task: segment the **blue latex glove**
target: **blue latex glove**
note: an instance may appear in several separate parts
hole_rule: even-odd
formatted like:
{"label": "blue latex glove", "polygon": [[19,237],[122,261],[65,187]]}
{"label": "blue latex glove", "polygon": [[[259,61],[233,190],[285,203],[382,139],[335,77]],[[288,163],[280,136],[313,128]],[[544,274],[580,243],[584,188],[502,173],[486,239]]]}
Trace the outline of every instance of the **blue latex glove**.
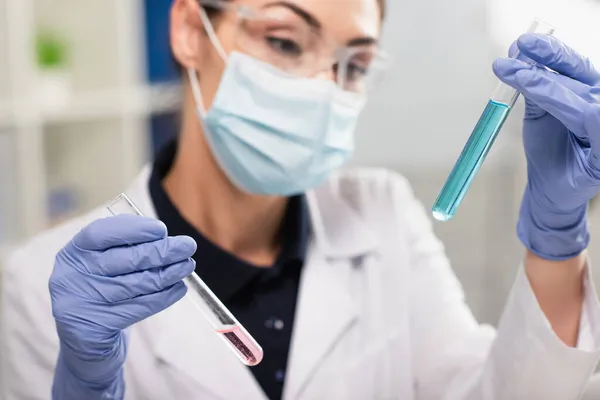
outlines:
{"label": "blue latex glove", "polygon": [[191,274],[196,265],[190,258],[196,250],[196,243],[190,237],[168,237],[165,225],[158,220],[130,215],[121,215],[95,221],[80,232],[58,253],[49,283],[53,313],[60,342],[60,352],[54,379],[52,398],[59,400],[82,399],[120,399],[124,398],[123,366],[126,355],[127,342],[125,334],[126,328],[169,307],[185,295],[187,289],[181,279]]}
{"label": "blue latex glove", "polygon": [[[523,137],[528,169],[528,182],[522,203],[517,231],[520,239],[529,250],[543,258],[553,260],[563,260],[576,256],[587,247],[589,240],[586,215],[588,202],[600,191],[600,71],[594,67],[588,59],[578,54],[555,38],[547,35],[526,34],[519,38],[517,45],[521,53],[519,59],[527,59],[529,63],[513,59],[498,59],[494,64],[494,70],[499,79],[523,93],[526,100],[526,107]],[[530,65],[532,60],[537,66]],[[545,66],[555,72],[548,71]]]}

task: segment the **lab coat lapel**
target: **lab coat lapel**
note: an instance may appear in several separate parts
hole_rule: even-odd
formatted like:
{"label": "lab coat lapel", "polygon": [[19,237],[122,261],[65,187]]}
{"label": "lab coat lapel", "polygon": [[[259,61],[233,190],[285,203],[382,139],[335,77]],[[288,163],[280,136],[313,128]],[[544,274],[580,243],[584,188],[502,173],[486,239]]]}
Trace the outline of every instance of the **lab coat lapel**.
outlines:
{"label": "lab coat lapel", "polygon": [[303,270],[296,315],[284,395],[284,399],[297,399],[330,351],[345,333],[358,315],[358,308],[354,302],[349,288],[348,281],[352,272],[354,259],[374,249],[378,243],[375,236],[353,209],[329,188],[323,188],[307,194],[312,223],[313,239],[309,248],[309,254]]}
{"label": "lab coat lapel", "polygon": [[[154,353],[159,360],[174,368],[218,397],[225,399],[248,399],[265,400],[264,394],[247,367],[242,364],[192,302],[201,300],[196,293],[189,291],[186,297],[168,309],[143,322],[143,328],[152,343]],[[157,217],[148,190],[149,166],[138,177],[127,191],[128,195],[146,216]]]}
{"label": "lab coat lapel", "polygon": [[[379,243],[377,236],[369,229],[368,225],[347,201],[338,182],[333,178],[324,186],[307,194],[312,232],[312,238],[301,281],[284,394],[285,398],[296,400],[317,371],[320,364],[358,316],[358,310],[347,283],[356,258],[376,249]],[[159,359],[175,368],[219,397],[226,399],[265,399],[264,394],[249,370],[236,357],[194,306],[189,298],[185,298],[165,311],[144,322],[145,328],[152,338],[154,352]],[[129,196],[147,216],[157,216],[147,189],[151,167],[147,167],[127,192]],[[195,293],[188,292],[186,297],[196,297]]]}
{"label": "lab coat lapel", "polygon": [[344,283],[345,277],[349,272],[350,263],[346,262],[335,265],[327,261],[322,253],[315,249],[304,267],[297,308],[288,369],[285,388],[285,399],[297,399],[307,383],[314,374],[319,365],[327,356],[329,351],[341,337],[357,316],[357,309]]}

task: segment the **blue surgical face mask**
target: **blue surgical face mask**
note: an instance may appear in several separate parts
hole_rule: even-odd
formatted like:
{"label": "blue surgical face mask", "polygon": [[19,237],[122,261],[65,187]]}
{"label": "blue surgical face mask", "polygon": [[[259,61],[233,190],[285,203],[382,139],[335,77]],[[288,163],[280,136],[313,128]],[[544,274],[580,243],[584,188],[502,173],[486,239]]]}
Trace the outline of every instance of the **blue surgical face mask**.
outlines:
{"label": "blue surgical face mask", "polygon": [[210,109],[205,110],[195,70],[188,71],[200,118],[207,140],[219,165],[234,184],[244,191],[255,194],[288,196],[301,193],[320,184],[333,172],[347,162],[354,150],[354,133],[360,113],[364,107],[364,99],[356,94],[342,91],[334,82],[326,80],[301,78],[289,75],[268,64],[238,52],[233,52],[227,57],[210,26],[210,21],[204,21],[213,44],[227,63],[217,94]]}

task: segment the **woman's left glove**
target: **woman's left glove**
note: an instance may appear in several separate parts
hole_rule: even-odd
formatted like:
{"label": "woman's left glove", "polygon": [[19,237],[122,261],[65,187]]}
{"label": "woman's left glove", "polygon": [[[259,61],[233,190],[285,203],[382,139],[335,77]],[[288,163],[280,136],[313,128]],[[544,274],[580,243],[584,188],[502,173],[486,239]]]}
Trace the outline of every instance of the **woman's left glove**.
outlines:
{"label": "woman's left glove", "polygon": [[522,202],[517,232],[520,239],[529,250],[543,258],[551,260],[563,260],[576,256],[587,247],[589,240],[587,224],[587,204],[600,190],[600,70],[596,69],[588,59],[580,55],[554,37],[546,35],[527,34],[520,37],[517,43],[520,53],[519,58],[532,60],[535,65],[515,59],[499,59],[494,64],[494,70],[499,79],[523,93],[526,103],[523,137],[528,169],[528,182]]}
{"label": "woman's left glove", "polygon": [[120,215],[95,221],[83,229],[57,254],[54,268],[49,281],[49,289],[60,346],[59,356],[55,371],[53,390],[53,399],[59,400],[82,399],[88,400],[114,398],[121,399],[125,396],[124,365],[128,347],[126,330],[135,324],[164,310],[182,298],[186,293],[186,287],[182,280],[194,271],[195,263],[190,258],[196,250],[196,243],[189,237],[169,237],[166,226],[156,219],[129,215]]}

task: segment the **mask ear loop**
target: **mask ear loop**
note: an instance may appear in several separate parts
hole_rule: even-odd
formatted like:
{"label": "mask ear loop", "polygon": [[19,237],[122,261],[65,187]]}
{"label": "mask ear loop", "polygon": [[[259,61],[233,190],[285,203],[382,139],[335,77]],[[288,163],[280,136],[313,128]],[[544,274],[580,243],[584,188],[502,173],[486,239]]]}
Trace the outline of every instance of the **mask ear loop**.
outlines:
{"label": "mask ear loop", "polygon": [[[228,57],[224,49],[214,30],[214,28],[203,6],[200,6],[199,15],[208,36],[220,57],[226,64]],[[197,73],[194,69],[188,67],[187,71],[191,86],[192,91],[197,107],[203,123],[207,114],[202,95],[198,78]]]}

